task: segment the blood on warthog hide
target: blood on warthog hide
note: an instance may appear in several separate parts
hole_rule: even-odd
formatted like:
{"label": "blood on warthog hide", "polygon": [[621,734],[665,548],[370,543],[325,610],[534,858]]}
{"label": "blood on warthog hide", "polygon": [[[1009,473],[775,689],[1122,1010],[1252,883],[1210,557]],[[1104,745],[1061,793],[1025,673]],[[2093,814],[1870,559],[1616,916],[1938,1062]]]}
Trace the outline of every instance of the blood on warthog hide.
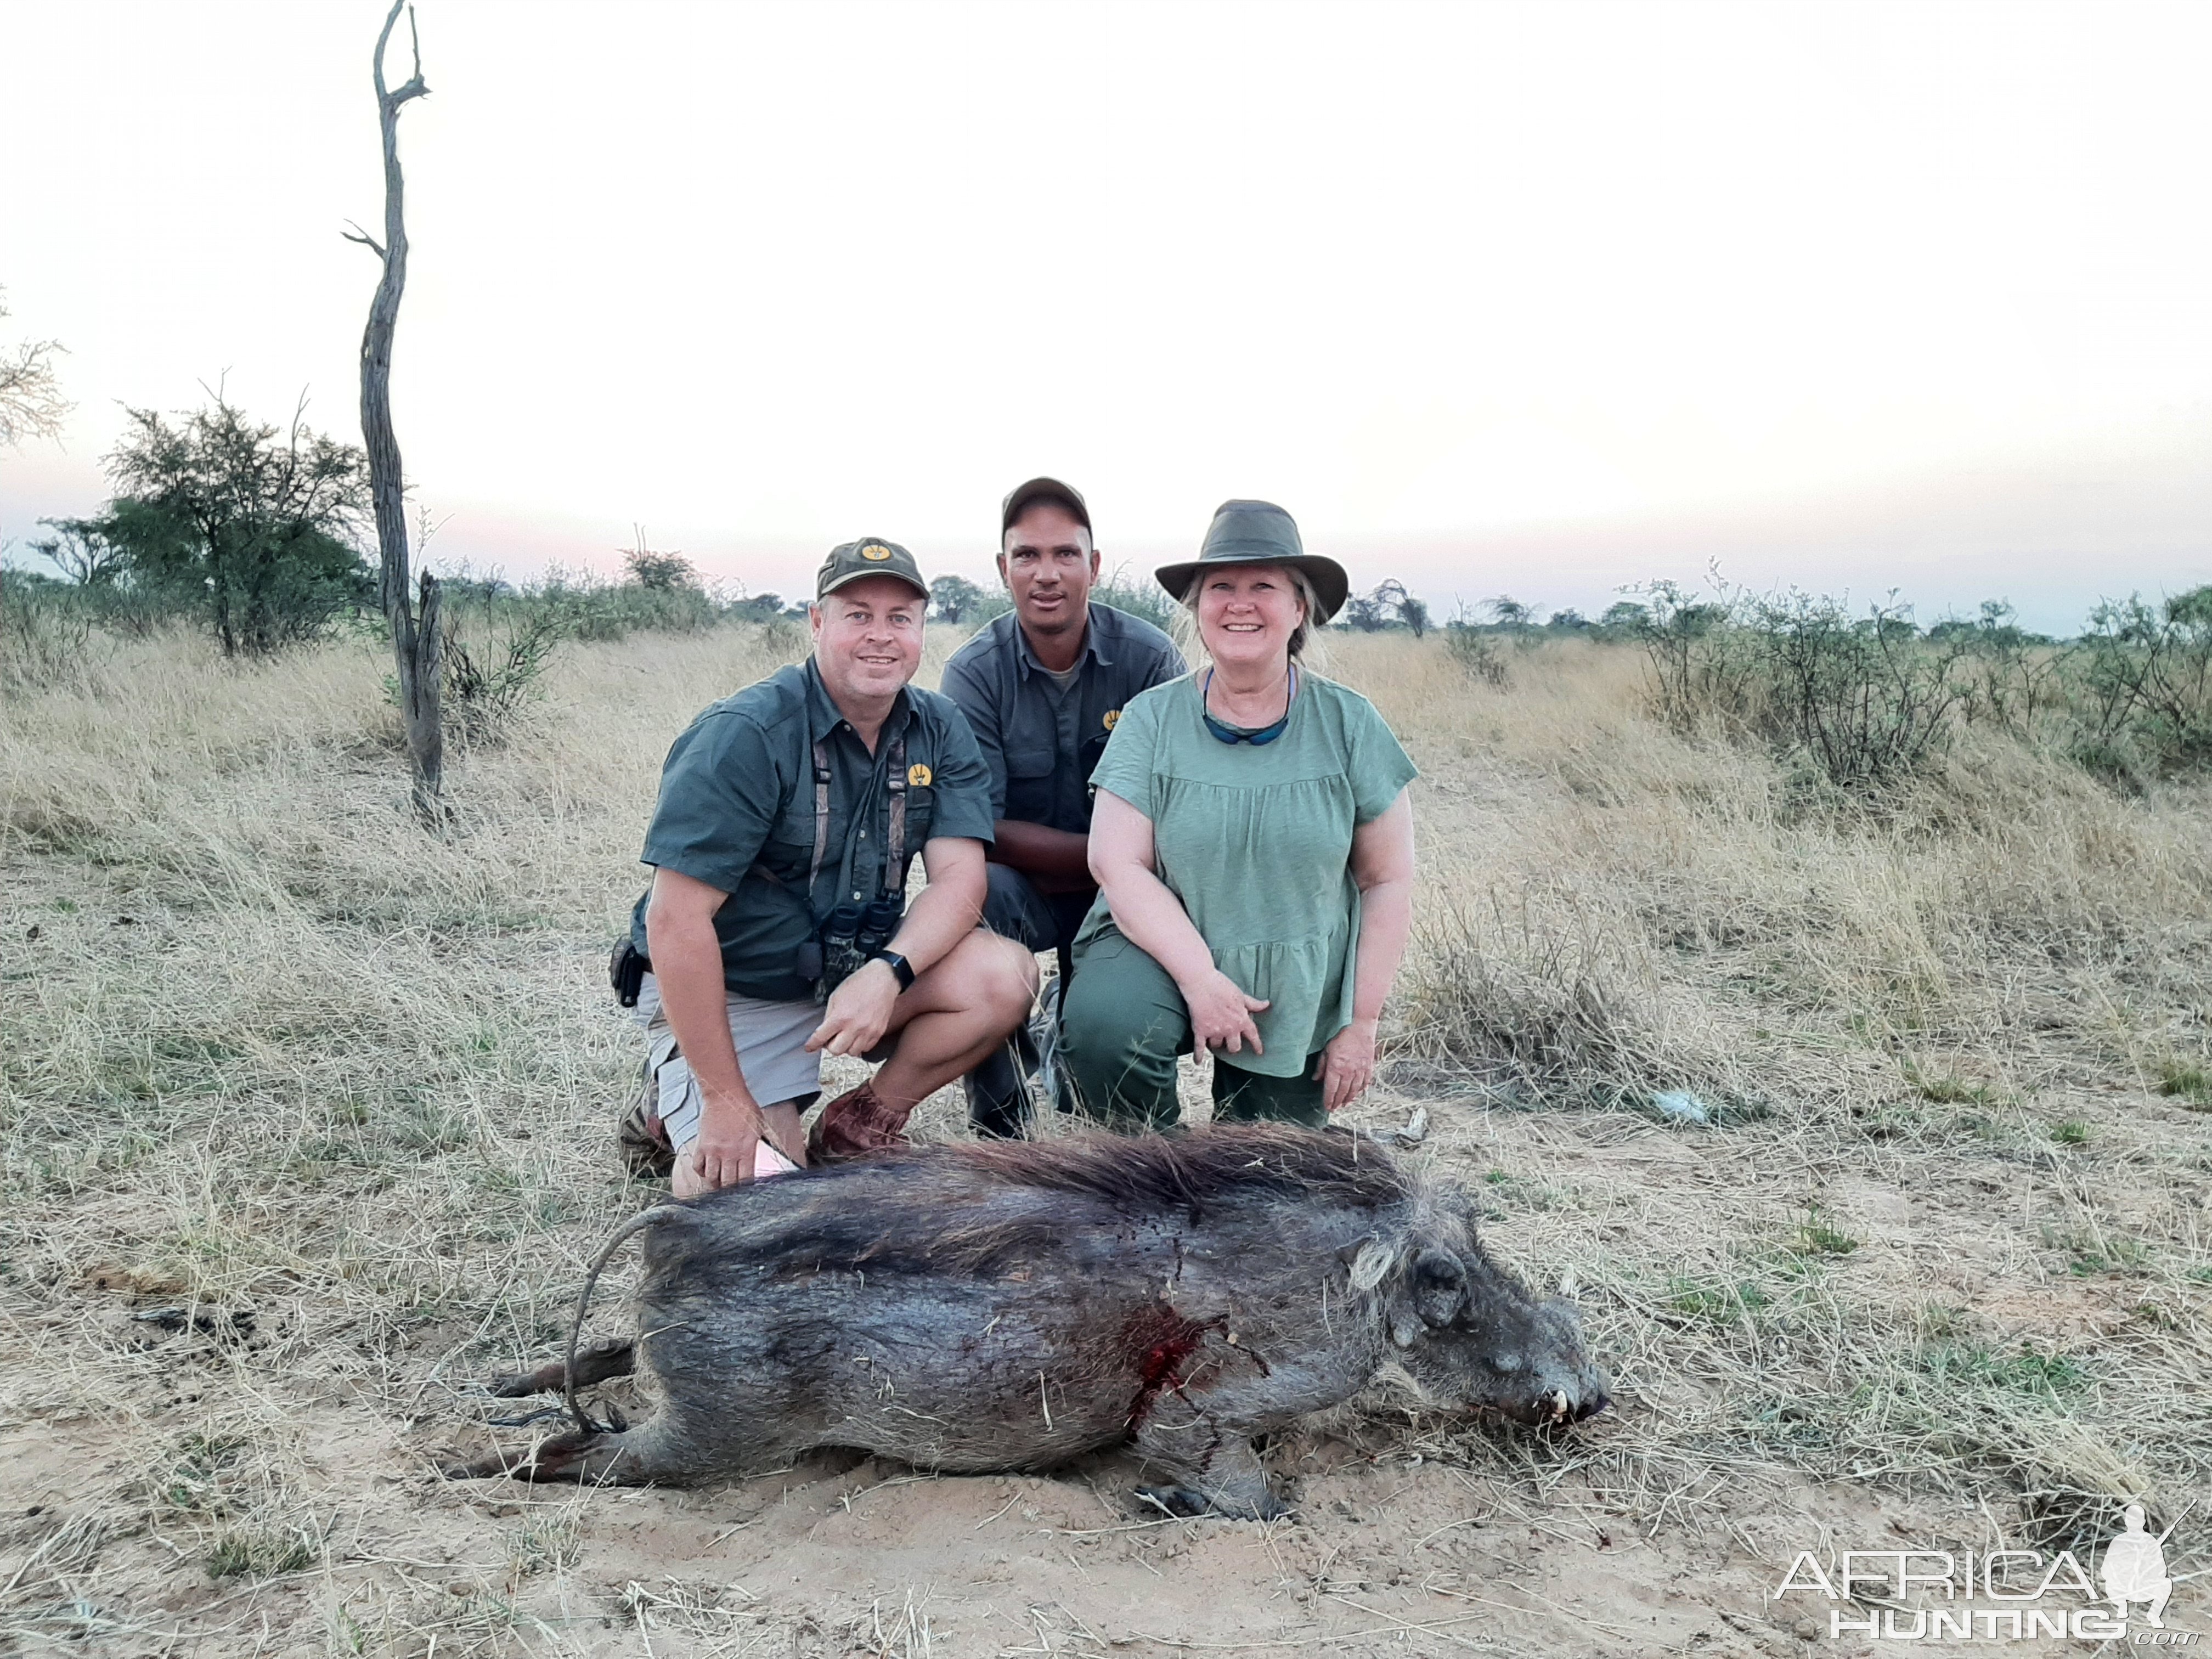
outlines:
{"label": "blood on warthog hide", "polygon": [[1350,1133],[1231,1125],[1163,1138],[1100,1135],[912,1149],[729,1189],[635,1216],[611,1239],[599,1266],[630,1232],[645,1234],[636,1340],[602,1343],[496,1387],[512,1395],[585,1383],[641,1365],[657,1385],[659,1412],[637,1428],[604,1430],[576,1410],[578,1428],[512,1460],[493,1456],[452,1474],[695,1485],[775,1467],[811,1447],[848,1447],[951,1472],[1043,1468],[1124,1443],[1166,1481],[1151,1494],[1170,1509],[1261,1517],[1281,1512],[1251,1438],[1346,1399],[1389,1368],[1442,1407],[1493,1408],[1528,1423],[1571,1422],[1605,1408],[1607,1389],[1567,1302],[1536,1300],[1480,1247],[1469,1200]]}
{"label": "blood on warthog hide", "polygon": [[1191,1321],[1164,1303],[1137,1310],[1126,1322],[1121,1334],[1124,1348],[1135,1360],[1140,1381],[1125,1420],[1125,1427],[1132,1435],[1140,1430],[1157,1395],[1165,1389],[1181,1394],[1185,1382],[1184,1366],[1203,1341],[1209,1329],[1223,1322],[1218,1320],[1204,1324]]}

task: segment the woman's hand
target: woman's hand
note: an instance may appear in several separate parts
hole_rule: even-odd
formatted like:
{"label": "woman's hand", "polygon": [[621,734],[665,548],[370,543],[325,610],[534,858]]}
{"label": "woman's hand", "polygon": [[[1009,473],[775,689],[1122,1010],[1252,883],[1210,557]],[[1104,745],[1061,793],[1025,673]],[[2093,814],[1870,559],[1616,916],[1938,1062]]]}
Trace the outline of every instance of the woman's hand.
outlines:
{"label": "woman's hand", "polygon": [[1218,969],[1211,969],[1203,975],[1180,988],[1188,1009],[1195,1042],[1201,1049],[1219,1046],[1229,1053],[1238,1053],[1246,1042],[1255,1055],[1264,1052],[1252,1014],[1269,1007],[1269,1001],[1249,997],[1230,977]]}
{"label": "woman's hand", "polygon": [[1324,1086],[1324,1109],[1332,1114],[1359,1097],[1368,1087],[1373,1076],[1377,1036],[1378,1020],[1355,1018],[1326,1044],[1314,1075]]}

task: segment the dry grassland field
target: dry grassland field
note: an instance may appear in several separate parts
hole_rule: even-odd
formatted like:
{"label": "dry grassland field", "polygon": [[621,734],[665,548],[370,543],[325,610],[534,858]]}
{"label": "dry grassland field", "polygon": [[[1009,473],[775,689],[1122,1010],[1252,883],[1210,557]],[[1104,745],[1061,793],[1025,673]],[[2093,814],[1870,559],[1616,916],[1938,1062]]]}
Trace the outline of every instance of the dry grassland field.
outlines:
{"label": "dry grassland field", "polygon": [[[0,711],[0,1653],[572,1656],[1393,1654],[1812,1656],[1893,1650],[1829,1623],[1879,1615],[1883,1601],[1774,1594],[1802,1551],[1832,1572],[1845,1550],[2075,1550],[2092,1570],[2127,1500],[2146,1504],[2177,1580],[2168,1633],[2212,1630],[2212,816],[2199,785],[2113,789],[2065,761],[1973,729],[1878,807],[1819,793],[1764,749],[1684,735],[1650,718],[1641,653],[1566,640],[1506,654],[1502,686],[1401,633],[1333,641],[1328,671],[1375,698],[1419,763],[1420,908],[1381,1086],[1348,1115],[1372,1127],[1430,1115],[1421,1159],[1480,1194],[1491,1248],[1535,1285],[1571,1288],[1616,1386],[1612,1411],[1550,1441],[1378,1393],[1266,1449],[1297,1514],[1268,1525],[1147,1513],[1116,1455],[1044,1476],[956,1478],[831,1455],[727,1488],[623,1491],[441,1480],[441,1463],[529,1433],[491,1431],[481,1379],[555,1352],[586,1264],[616,1222],[655,1194],[623,1174],[611,1133],[640,1051],[605,987],[606,945],[642,881],[634,860],[667,743],[700,707],[799,653],[796,629],[750,625],[563,647],[511,741],[449,751],[453,833],[430,837],[410,818],[383,647],[362,639],[234,666],[193,635],[94,641],[78,670],[9,691]],[[1991,1640],[1983,1652],[2146,1651],[2123,1640]],[[965,1134],[957,1090],[924,1107],[921,1136]],[[604,1285],[593,1326],[619,1329],[632,1251]],[[1694,1094],[1703,1123],[1654,1109],[1664,1091]],[[958,637],[934,628],[926,684]]]}

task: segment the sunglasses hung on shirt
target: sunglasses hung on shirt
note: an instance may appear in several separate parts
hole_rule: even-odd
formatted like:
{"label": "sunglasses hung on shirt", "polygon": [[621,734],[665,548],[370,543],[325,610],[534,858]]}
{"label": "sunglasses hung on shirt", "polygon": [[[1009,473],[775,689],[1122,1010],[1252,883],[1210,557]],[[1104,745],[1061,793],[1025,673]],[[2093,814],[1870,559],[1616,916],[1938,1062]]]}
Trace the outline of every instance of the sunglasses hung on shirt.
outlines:
{"label": "sunglasses hung on shirt", "polygon": [[1201,691],[1201,717],[1207,729],[1214,738],[1225,744],[1249,743],[1255,747],[1271,743],[1282,735],[1287,726],[1291,707],[1295,699],[1297,667],[1293,665],[1287,672],[1288,691],[1284,715],[1267,726],[1249,732],[1237,730],[1215,719],[1206,706],[1206,698],[1209,693],[1214,670],[1209,668],[1205,684]]}

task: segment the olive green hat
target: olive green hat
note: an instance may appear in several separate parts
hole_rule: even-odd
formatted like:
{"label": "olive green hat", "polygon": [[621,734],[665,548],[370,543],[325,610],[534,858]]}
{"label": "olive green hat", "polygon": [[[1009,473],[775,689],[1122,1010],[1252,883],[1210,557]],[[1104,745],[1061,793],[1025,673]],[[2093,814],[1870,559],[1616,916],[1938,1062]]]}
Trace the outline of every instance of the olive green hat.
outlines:
{"label": "olive green hat", "polygon": [[1181,603],[1206,567],[1233,564],[1280,564],[1297,569],[1313,586],[1320,609],[1309,622],[1318,628],[1335,615],[1348,597],[1349,580],[1345,569],[1331,558],[1306,554],[1295,521],[1288,513],[1274,504],[1259,501],[1233,500],[1224,502],[1217,510],[1196,560],[1166,565],[1155,571],[1158,581]]}
{"label": "olive green hat", "polygon": [[910,551],[883,538],[871,538],[841,544],[831,550],[817,574],[817,600],[854,581],[872,576],[891,576],[908,583],[927,601],[930,591]]}

